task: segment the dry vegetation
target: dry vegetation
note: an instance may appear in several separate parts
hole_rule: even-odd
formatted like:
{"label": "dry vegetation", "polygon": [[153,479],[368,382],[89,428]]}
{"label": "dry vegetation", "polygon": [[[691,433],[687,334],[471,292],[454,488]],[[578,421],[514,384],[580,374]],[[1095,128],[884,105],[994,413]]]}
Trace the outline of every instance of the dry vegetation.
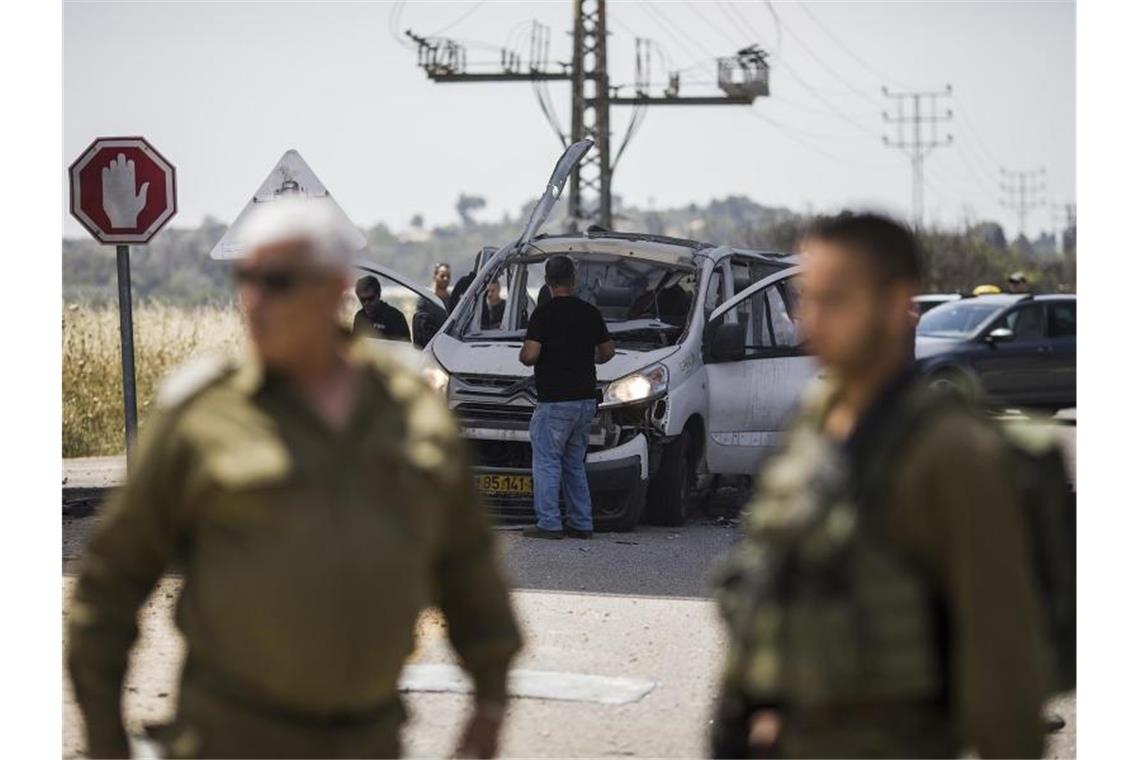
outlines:
{"label": "dry vegetation", "polygon": [[[62,453],[64,457],[120,454],[124,449],[120,346],[117,308],[68,305],[63,310],[62,339],[62,386],[63,408]],[[206,353],[237,353],[240,349],[242,338],[239,314],[230,307],[179,307],[156,304],[136,306],[134,313],[136,366],[140,425],[144,424],[156,390],[163,377],[190,357]]]}
{"label": "dry vegetation", "polygon": [[[114,306],[67,304],[63,310],[62,339],[62,376],[63,414],[62,453],[65,458],[121,454],[125,450],[118,309]],[[192,357],[205,354],[240,355],[244,339],[239,312],[231,306],[181,306],[151,302],[134,308],[135,358],[140,426],[144,424],[156,391],[165,376]],[[344,294],[340,321],[348,328],[359,305],[350,289]],[[402,309],[410,322],[416,300],[397,292],[385,298]]]}

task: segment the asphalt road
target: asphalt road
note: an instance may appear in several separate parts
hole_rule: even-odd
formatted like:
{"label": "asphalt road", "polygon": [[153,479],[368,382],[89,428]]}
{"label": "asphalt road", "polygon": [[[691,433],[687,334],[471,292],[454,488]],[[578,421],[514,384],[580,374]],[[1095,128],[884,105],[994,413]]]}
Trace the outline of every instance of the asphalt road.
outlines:
{"label": "asphalt road", "polygon": [[[523,539],[517,531],[499,531],[505,567],[516,589],[512,596],[528,642],[515,667],[555,674],[576,674],[652,680],[654,688],[637,702],[619,705],[531,698],[512,699],[503,743],[504,756],[628,756],[685,757],[704,756],[707,724],[726,640],[708,595],[708,574],[716,558],[737,539],[738,530],[732,522],[698,519],[679,529],[645,528],[631,534],[599,534],[592,540],[547,541]],[[142,637],[132,657],[124,705],[128,726],[138,731],[144,723],[163,720],[171,716],[183,647],[170,618],[181,580],[171,577],[164,579],[140,613]],[[406,754],[417,758],[448,755],[469,700],[459,693],[409,693],[410,720],[405,731]],[[93,515],[63,521],[65,617],[73,581],[73,571],[88,532],[98,518]],[[422,625],[416,663],[451,663],[455,660],[438,625]],[[82,757],[81,723],[69,687],[64,688],[64,757]],[[1075,757],[1075,698],[1068,698],[1056,706],[1069,722],[1065,730],[1052,738],[1049,757]]]}
{"label": "asphalt road", "polygon": [[[645,527],[628,534],[598,534],[591,540],[548,541],[523,539],[517,530],[499,530],[504,566],[514,587],[513,600],[529,643],[515,666],[559,678],[565,674],[652,681],[653,689],[635,702],[620,704],[517,697],[511,701],[502,749],[505,756],[625,756],[688,757],[705,755],[707,725],[725,641],[713,604],[708,598],[708,577],[717,557],[736,541],[740,532],[734,520],[701,517],[678,529]],[[137,730],[145,723],[170,716],[183,646],[170,621],[180,579],[165,578],[140,613],[142,637],[132,657],[124,705],[128,727]],[[73,507],[63,517],[63,581],[66,617],[75,566],[98,512],[90,509],[86,488],[110,485],[121,476],[121,459],[72,461],[66,469],[65,495],[70,487]],[[449,755],[469,699],[461,694],[413,692],[407,696],[411,717],[405,731],[406,753],[417,758]],[[1065,729],[1051,737],[1047,758],[1076,757],[1076,696],[1068,696],[1049,707],[1067,720]],[[421,624],[416,664],[452,663],[454,659],[438,624]],[[81,723],[68,685],[64,689],[64,756],[82,757]],[[727,490],[720,493],[714,505],[726,512],[739,502],[743,494]],[[1075,425],[1063,425],[1062,433],[1075,474]]]}

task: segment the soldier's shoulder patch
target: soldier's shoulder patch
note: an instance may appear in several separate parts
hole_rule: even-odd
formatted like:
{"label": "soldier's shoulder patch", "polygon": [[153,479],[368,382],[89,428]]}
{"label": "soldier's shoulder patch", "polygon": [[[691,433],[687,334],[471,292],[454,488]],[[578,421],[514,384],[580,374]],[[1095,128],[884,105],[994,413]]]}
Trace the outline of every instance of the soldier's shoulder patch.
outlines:
{"label": "soldier's shoulder patch", "polygon": [[167,376],[160,386],[156,395],[156,405],[162,409],[171,409],[181,406],[234,371],[237,366],[232,359],[219,355],[207,355],[192,359],[180,366]]}

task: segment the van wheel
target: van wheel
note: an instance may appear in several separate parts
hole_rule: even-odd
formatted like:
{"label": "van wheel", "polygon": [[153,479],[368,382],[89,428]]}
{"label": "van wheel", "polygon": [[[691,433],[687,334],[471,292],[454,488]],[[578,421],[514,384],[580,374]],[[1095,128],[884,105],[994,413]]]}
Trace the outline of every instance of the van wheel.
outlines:
{"label": "van wheel", "polygon": [[639,497],[632,500],[629,510],[620,518],[605,523],[601,528],[608,531],[626,533],[634,531],[640,523],[642,515],[644,510],[646,498],[644,490]]}
{"label": "van wheel", "polygon": [[650,483],[647,498],[649,511],[648,522],[655,525],[680,526],[685,522],[688,503],[690,499],[693,476],[691,457],[690,433],[686,430],[664,448],[657,473]]}

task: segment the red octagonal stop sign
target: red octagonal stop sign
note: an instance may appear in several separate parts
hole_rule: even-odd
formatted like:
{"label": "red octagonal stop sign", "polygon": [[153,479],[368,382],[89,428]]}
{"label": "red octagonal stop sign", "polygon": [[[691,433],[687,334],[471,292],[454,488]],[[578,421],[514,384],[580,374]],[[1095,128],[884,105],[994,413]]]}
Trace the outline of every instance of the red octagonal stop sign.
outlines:
{"label": "red octagonal stop sign", "polygon": [[142,137],[110,137],[97,139],[70,167],[71,213],[101,242],[110,244],[147,243],[176,212],[175,168]]}

